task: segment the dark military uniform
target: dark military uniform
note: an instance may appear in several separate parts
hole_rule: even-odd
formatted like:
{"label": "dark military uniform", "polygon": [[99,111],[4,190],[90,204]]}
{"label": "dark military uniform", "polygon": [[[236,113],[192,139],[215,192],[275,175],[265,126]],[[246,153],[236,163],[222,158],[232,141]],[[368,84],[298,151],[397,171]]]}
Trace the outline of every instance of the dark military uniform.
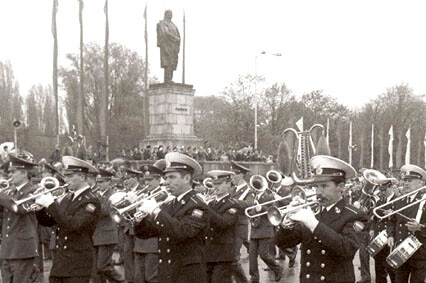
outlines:
{"label": "dark military uniform", "polygon": [[194,282],[199,283],[206,282],[206,266],[204,249],[205,239],[205,230],[207,226],[207,206],[196,194],[194,190],[184,194],[181,200],[176,200],[165,205],[154,220],[151,216],[147,217],[135,226],[136,237],[146,239],[154,237],[158,237],[159,255],[158,278],[158,282],[167,283],[167,282],[182,283]]}
{"label": "dark military uniform", "polygon": [[210,211],[209,209],[210,222],[206,237],[206,257],[208,282],[222,282],[220,283],[232,282],[232,263],[235,259],[236,230],[235,229],[238,217],[238,206],[228,196],[218,201],[213,201],[209,203]]}
{"label": "dark military uniform", "polygon": [[38,251],[37,221],[34,213],[26,211],[23,206],[19,206],[17,212],[14,212],[12,208],[13,203],[12,199],[20,200],[29,196],[35,189],[28,183],[18,190],[13,188],[9,198],[0,198],[0,206],[4,207],[2,230],[2,240],[0,254],[0,258],[3,259],[2,264],[2,277],[4,283],[13,282],[19,283],[24,282],[30,282],[30,278],[36,277],[35,270],[35,259],[38,255]]}
{"label": "dark military uniform", "polygon": [[[396,282],[407,282],[411,272],[411,282],[423,282],[426,278],[426,204],[423,208],[422,216],[419,223],[424,225],[421,230],[414,233],[408,230],[406,225],[407,219],[397,214],[396,216],[389,219],[389,223],[387,231],[389,237],[394,237],[395,241],[395,248],[410,235],[413,235],[423,244],[402,266],[395,271],[396,278]],[[402,211],[402,214],[410,218],[415,219],[417,215],[419,207],[419,203]],[[409,195],[409,197],[396,202],[394,210],[396,210],[416,200],[421,199],[422,195],[418,193],[412,201]]]}
{"label": "dark military uniform", "polygon": [[100,282],[106,282],[107,279],[110,282],[123,282],[121,276],[114,268],[112,260],[112,256],[116,245],[118,242],[118,233],[116,224],[111,217],[111,209],[108,198],[111,194],[112,190],[111,190],[99,198],[101,202],[101,215],[96,227],[93,237],[94,249],[94,269],[96,273],[92,279],[93,283]]}
{"label": "dark military uniform", "polygon": [[[374,263],[376,278],[376,283],[387,283],[387,275],[389,275],[392,283],[396,282],[395,281],[395,275],[394,270],[390,267],[386,261],[386,257],[389,255],[390,251],[389,247],[386,245],[381,251],[374,256]],[[389,231],[393,236],[394,232],[393,230],[394,228],[392,224],[392,227],[388,225],[388,219],[380,220],[376,217],[372,216],[370,224],[370,230],[374,231],[374,235],[373,239],[381,232],[384,230]],[[383,197],[377,202],[377,206],[381,205],[392,200],[393,196],[390,198]]]}
{"label": "dark military uniform", "polygon": [[345,204],[343,199],[338,202],[328,211],[326,209],[316,216],[319,222],[313,233],[303,225],[298,224],[292,229],[279,228],[275,238],[275,243],[281,248],[292,247],[302,242],[301,251],[301,263],[300,282],[355,282],[354,268],[352,261],[358,248],[357,237],[354,228],[355,221],[366,221],[366,216],[353,207]]}
{"label": "dark military uniform", "polygon": [[39,224],[47,226],[52,226],[57,224],[56,233],[56,245],[52,255],[54,256],[49,282],[89,282],[92,269],[93,259],[93,242],[92,237],[95,230],[96,224],[101,212],[101,206],[95,195],[88,188],[73,200],[73,194],[67,195],[60,203],[55,202],[47,208],[36,213]]}
{"label": "dark military uniform", "polygon": [[[251,219],[250,249],[249,252],[249,270],[252,282],[259,282],[258,259],[259,255],[261,258],[274,273],[276,278],[280,278],[282,271],[280,265],[276,262],[274,257],[270,252],[274,237],[274,226],[268,221],[267,214],[262,216]],[[275,198],[269,192],[265,191],[256,197],[256,200],[261,204],[272,200]],[[269,206],[262,205],[262,212],[267,210]]]}

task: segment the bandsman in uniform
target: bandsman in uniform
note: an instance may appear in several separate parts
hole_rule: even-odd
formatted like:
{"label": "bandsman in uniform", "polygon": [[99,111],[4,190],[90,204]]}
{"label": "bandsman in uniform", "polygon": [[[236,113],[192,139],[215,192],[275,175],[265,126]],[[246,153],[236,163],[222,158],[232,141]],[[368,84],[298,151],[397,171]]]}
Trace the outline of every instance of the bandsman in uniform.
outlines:
{"label": "bandsman in uniform", "polygon": [[[409,282],[409,277],[412,282],[425,282],[426,278],[426,213],[425,200],[400,212],[407,217],[396,214],[389,219],[388,232],[389,240],[389,244],[395,248],[411,234],[418,239],[422,245],[401,267],[395,270],[396,283]],[[426,179],[426,171],[415,165],[408,164],[401,167],[401,172],[403,185],[402,194],[406,194],[424,186]],[[394,208],[396,210],[413,202],[422,198],[426,190],[424,190],[417,193],[397,201]],[[406,217],[413,219],[408,221]]]}
{"label": "bandsman in uniform", "polygon": [[196,193],[192,188],[192,177],[201,173],[202,168],[196,161],[185,155],[175,152],[171,152],[164,157],[169,164],[164,171],[165,184],[170,193],[177,199],[160,207],[154,199],[147,200],[141,205],[140,210],[149,215],[137,225],[135,227],[136,236],[145,239],[154,237],[158,237],[159,253],[158,282],[167,283],[167,282],[182,283],[194,282],[199,283],[207,282],[206,272],[205,249],[204,251],[205,239],[205,233],[208,222],[208,216],[207,205]]}
{"label": "bandsman in uniform", "polygon": [[207,173],[212,179],[214,193],[217,198],[209,203],[209,213],[210,219],[206,237],[206,250],[207,272],[208,282],[215,283],[232,283],[232,264],[235,260],[236,228],[239,206],[231,197],[232,189],[231,181],[234,173],[230,171],[214,170]]}
{"label": "bandsman in uniform", "polygon": [[[154,237],[146,239],[141,239],[136,237],[134,250],[135,256],[135,282],[158,282],[158,238]],[[144,186],[148,186],[147,193],[152,192],[152,190],[159,188],[161,179],[162,171],[161,169],[151,165],[143,165],[140,169],[144,176],[144,180],[145,182]]]}
{"label": "bandsman in uniform", "polygon": [[[392,283],[395,283],[395,274],[393,269],[389,265],[386,261],[386,257],[389,255],[390,251],[389,247],[386,245],[383,249],[374,256],[374,265],[376,277],[376,283],[387,283],[387,275],[388,275]],[[379,190],[380,188],[379,195],[380,198],[377,202],[376,206],[379,206],[389,202],[396,197],[393,191],[393,185],[391,180],[383,180],[380,185]],[[388,230],[388,223],[389,219],[380,220],[372,214],[370,224],[370,239],[373,240],[380,232]],[[394,226],[390,227],[389,228],[393,230]],[[392,230],[392,236],[394,233]]]}
{"label": "bandsman in uniform", "polygon": [[232,182],[234,186],[234,191],[232,194],[232,198],[239,201],[242,209],[239,212],[236,228],[235,260],[233,264],[233,270],[234,278],[237,283],[244,283],[249,281],[242,267],[240,261],[242,244],[249,250],[248,233],[249,235],[249,222],[248,217],[244,214],[244,209],[253,205],[254,204],[255,194],[249,187],[246,181],[246,177],[250,169],[239,164],[237,162],[231,161],[231,171],[234,172],[234,176],[232,178]]}
{"label": "bandsman in uniform", "polygon": [[93,237],[94,247],[94,273],[92,276],[92,283],[107,283],[107,279],[109,283],[125,282],[121,275],[114,267],[112,257],[115,248],[118,243],[118,233],[116,224],[111,217],[111,206],[109,201],[109,197],[113,192],[112,188],[111,179],[115,174],[109,170],[99,169],[99,173],[96,179],[96,186],[101,187],[95,191],[101,204],[101,215],[96,227]]}
{"label": "bandsman in uniform", "polygon": [[13,200],[19,200],[27,197],[36,190],[31,184],[32,171],[38,164],[9,155],[9,169],[10,186],[8,196],[3,192],[1,193],[0,204],[4,210],[3,214],[2,237],[0,256],[2,263],[1,271],[2,275],[2,282],[7,283],[11,283],[34,282],[37,275],[37,268],[35,264],[35,259],[38,255],[38,250],[37,221],[34,212],[28,210],[22,205],[16,207]]}
{"label": "bandsman in uniform", "polygon": [[69,191],[65,197],[59,200],[55,200],[53,196],[49,193],[42,195],[36,199],[36,204],[45,208],[36,213],[37,219],[41,225],[50,226],[57,225],[56,232],[56,243],[49,280],[50,283],[89,283],[93,262],[93,242],[92,237],[101,212],[101,206],[99,201],[96,196],[90,191],[90,187],[86,181],[87,174],[98,171],[97,169],[87,162],[71,156],[63,156],[63,163],[65,167],[64,175]]}
{"label": "bandsman in uniform", "polygon": [[[258,256],[262,259],[269,269],[273,271],[275,282],[279,282],[282,276],[282,268],[275,259],[275,255],[271,254],[271,248],[274,243],[275,230],[273,225],[269,221],[267,215],[264,215],[250,219],[251,226],[250,237],[249,260],[249,271],[252,282],[256,283],[260,282],[260,277],[258,267]],[[255,203],[257,205],[255,209],[257,214],[258,213],[265,211],[271,206],[261,204],[275,199],[271,191],[266,188],[256,194]]]}
{"label": "bandsman in uniform", "polygon": [[[124,251],[124,258],[123,256],[124,266],[125,280],[129,283],[135,282],[134,276],[135,272],[134,262],[135,263],[134,249],[135,241],[134,223],[127,221],[122,221],[124,225],[124,243],[123,247]],[[128,199],[134,199],[137,191],[143,190],[144,187],[140,184],[143,182],[143,173],[138,170],[126,168],[126,177],[125,182],[129,189],[128,194],[129,195]]]}
{"label": "bandsman in uniform", "polygon": [[290,220],[296,223],[291,229],[285,226],[278,229],[275,239],[276,244],[281,248],[292,247],[301,243],[301,261],[300,282],[355,282],[355,277],[353,263],[354,256],[359,247],[357,241],[356,230],[362,228],[363,224],[367,219],[366,215],[352,206],[347,205],[342,197],[345,181],[355,176],[356,172],[352,166],[341,160],[330,156],[318,155],[309,160],[314,171],[314,180],[316,184],[318,199],[322,207],[321,213],[315,215],[310,208],[301,208],[289,216]]}

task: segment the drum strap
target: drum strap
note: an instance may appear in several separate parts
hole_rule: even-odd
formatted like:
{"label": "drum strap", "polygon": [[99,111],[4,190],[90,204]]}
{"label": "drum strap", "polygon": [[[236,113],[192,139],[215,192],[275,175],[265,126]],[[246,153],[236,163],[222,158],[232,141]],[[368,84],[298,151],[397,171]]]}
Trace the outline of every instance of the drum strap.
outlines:
{"label": "drum strap", "polygon": [[419,223],[420,223],[421,218],[423,213],[423,209],[426,201],[425,197],[420,203],[420,205],[419,205],[416,217],[416,222]]}

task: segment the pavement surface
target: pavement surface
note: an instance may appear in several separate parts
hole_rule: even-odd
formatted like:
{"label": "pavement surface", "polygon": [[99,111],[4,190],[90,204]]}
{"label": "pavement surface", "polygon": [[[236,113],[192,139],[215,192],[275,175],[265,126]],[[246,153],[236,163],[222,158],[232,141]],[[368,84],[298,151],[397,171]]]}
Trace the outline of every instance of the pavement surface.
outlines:
{"label": "pavement surface", "polygon": [[[280,264],[284,268],[283,272],[283,276],[280,282],[285,283],[295,283],[299,282],[300,262],[300,255],[299,251],[296,260],[296,264],[291,268],[288,267],[288,259],[284,260],[278,260]],[[259,265],[260,278],[260,282],[274,282],[273,272],[265,270],[266,265],[259,257],[258,261]],[[245,271],[248,278],[249,278],[249,268],[248,255],[245,247],[242,247],[241,263]],[[50,269],[52,264],[51,260],[44,260],[44,274],[42,283],[48,283],[48,278]],[[359,261],[358,252],[354,259],[355,272],[356,280],[360,280]],[[371,257],[370,264],[371,275],[372,279],[371,282],[374,282],[375,275],[374,272],[374,261]],[[116,266],[118,271],[124,275],[123,265]],[[114,259],[118,259],[118,254],[114,253]]]}

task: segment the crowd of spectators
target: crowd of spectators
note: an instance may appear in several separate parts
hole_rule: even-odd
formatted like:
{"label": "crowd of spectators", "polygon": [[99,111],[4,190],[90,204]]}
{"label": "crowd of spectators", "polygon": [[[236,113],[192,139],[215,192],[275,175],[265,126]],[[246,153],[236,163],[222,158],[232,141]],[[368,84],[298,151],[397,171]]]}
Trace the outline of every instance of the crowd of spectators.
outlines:
{"label": "crowd of spectators", "polygon": [[122,149],[119,157],[129,160],[156,160],[164,158],[165,154],[172,151],[183,153],[199,161],[230,161],[232,160],[237,161],[260,162],[275,162],[273,155],[266,156],[262,154],[262,151],[256,150],[251,146],[235,147],[228,147],[198,146],[200,147],[192,146],[161,146],[163,145],[155,146],[148,145],[141,151],[136,147],[128,150]]}

